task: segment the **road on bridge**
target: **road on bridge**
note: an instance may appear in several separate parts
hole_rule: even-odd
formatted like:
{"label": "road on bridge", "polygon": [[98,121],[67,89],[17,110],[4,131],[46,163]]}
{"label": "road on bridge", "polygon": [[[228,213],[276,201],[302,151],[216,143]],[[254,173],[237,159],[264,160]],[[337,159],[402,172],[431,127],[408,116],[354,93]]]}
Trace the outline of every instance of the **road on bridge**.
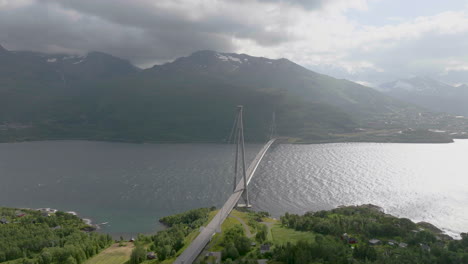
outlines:
{"label": "road on bridge", "polygon": [[[244,189],[244,180],[242,177],[234,191],[234,192],[215,216],[212,220],[200,233],[185,250],[175,261],[174,264],[192,264],[204,248],[210,241],[212,237],[236,205],[241,197]],[[263,158],[271,146],[277,139],[272,139],[268,141],[257,155],[248,168],[246,172],[247,180],[248,185]]]}

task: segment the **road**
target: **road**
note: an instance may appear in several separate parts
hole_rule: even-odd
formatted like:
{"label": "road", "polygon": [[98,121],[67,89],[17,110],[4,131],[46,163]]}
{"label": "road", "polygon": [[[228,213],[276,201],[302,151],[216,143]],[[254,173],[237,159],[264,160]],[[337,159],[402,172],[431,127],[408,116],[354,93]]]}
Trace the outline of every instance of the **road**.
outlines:
{"label": "road", "polygon": [[[244,189],[244,180],[242,177],[237,185],[235,190],[212,220],[200,233],[185,250],[173,263],[176,264],[192,264],[198,256],[209,242],[217,230],[229,215],[240,199]],[[277,139],[272,139],[264,145],[264,146],[257,155],[248,168],[246,172],[248,185],[263,158],[271,146]]]}

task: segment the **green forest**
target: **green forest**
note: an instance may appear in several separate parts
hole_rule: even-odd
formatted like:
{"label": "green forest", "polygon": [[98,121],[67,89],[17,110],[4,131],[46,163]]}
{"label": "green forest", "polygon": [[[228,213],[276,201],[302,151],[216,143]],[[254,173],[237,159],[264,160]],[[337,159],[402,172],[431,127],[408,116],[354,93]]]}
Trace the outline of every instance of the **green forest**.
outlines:
{"label": "green forest", "polygon": [[[384,213],[380,208],[370,205],[342,207],[327,211],[310,212],[303,215],[286,214],[278,219],[272,219],[267,212],[240,211],[235,209],[222,225],[222,232],[215,235],[195,263],[200,264],[216,263],[217,253],[222,263],[257,263],[261,258],[271,264],[341,263],[346,264],[382,263],[461,264],[468,263],[468,233],[461,233],[461,239],[453,239],[429,223],[415,223],[408,219],[395,217]],[[83,263],[87,259],[113,244],[111,237],[93,232],[91,228],[76,216],[65,213],[45,214],[38,211],[0,208],[0,262],[11,264]],[[167,227],[153,235],[138,235],[126,264],[151,263],[172,263],[194,239],[202,226],[206,225],[216,212],[215,208],[200,208],[159,219]]]}
{"label": "green forest", "polygon": [[100,234],[93,232],[94,228],[86,224],[77,216],[59,211],[55,213],[50,213],[33,210],[5,208],[0,208],[0,263],[5,262],[9,264],[79,264],[112,244],[114,240],[108,235]]}
{"label": "green forest", "polygon": [[315,233],[315,241],[309,242],[301,241],[295,244],[289,243],[277,246],[274,252],[272,258],[282,263],[292,264],[307,263],[438,263],[468,263],[468,234],[461,233],[462,240],[454,240],[430,224],[426,223],[414,223],[410,220],[405,218],[398,218],[381,212],[378,208],[371,206],[362,206],[358,207],[347,207],[339,208],[329,211],[322,211],[300,215],[287,214],[281,218],[281,224],[289,228],[302,231]]}

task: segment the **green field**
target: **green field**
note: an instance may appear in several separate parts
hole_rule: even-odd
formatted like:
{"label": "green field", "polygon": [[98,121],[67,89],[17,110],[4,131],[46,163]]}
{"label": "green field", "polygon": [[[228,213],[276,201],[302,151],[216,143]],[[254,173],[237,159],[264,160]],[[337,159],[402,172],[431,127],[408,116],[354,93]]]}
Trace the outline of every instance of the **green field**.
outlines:
{"label": "green field", "polygon": [[134,247],[133,243],[127,243],[127,245],[120,248],[118,243],[113,245],[94,257],[85,262],[85,264],[123,264],[127,262],[129,260],[131,252]]}
{"label": "green field", "polygon": [[277,244],[282,244],[288,242],[294,243],[301,240],[309,241],[313,241],[315,239],[315,235],[311,232],[306,232],[298,231],[288,228],[282,227],[280,223],[276,222],[270,230],[273,242]]}

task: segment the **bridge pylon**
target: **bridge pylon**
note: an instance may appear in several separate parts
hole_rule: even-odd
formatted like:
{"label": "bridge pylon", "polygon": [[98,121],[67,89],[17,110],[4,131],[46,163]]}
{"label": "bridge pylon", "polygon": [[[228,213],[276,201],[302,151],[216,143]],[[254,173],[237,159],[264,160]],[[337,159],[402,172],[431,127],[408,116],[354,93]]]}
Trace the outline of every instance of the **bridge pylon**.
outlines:
{"label": "bridge pylon", "polygon": [[242,191],[242,197],[244,201],[244,204],[237,204],[237,207],[251,207],[249,200],[248,194],[246,169],[245,160],[245,142],[244,138],[243,115],[243,105],[238,105],[237,108],[237,115],[235,120],[234,129],[234,142],[236,142],[236,150],[234,172],[234,182],[233,191],[236,191],[237,181],[237,177],[239,173],[239,169],[242,176],[244,185],[242,190],[237,190],[238,191]]}

